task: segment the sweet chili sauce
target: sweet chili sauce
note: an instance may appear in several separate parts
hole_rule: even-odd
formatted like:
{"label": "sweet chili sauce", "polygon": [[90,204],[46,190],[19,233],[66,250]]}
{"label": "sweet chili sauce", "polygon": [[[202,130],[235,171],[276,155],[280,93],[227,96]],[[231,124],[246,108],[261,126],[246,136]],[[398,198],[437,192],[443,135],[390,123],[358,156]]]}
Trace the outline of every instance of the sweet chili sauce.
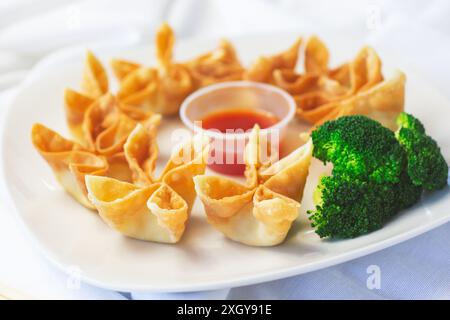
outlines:
{"label": "sweet chili sauce", "polygon": [[[246,108],[238,108],[232,108],[220,109],[210,113],[201,119],[202,128],[209,130],[214,129],[224,133],[229,133],[235,130],[240,130],[247,131],[253,128],[255,124],[258,124],[261,129],[269,128],[279,122],[279,118],[270,112]],[[243,150],[236,150],[240,147],[236,144],[234,150],[229,150],[224,147],[220,150],[212,150],[213,157],[222,159],[222,163],[210,163],[209,167],[215,171],[225,174],[236,175],[243,175],[246,165],[237,159],[242,159]],[[231,163],[227,163],[226,160],[231,158],[235,160]]]}
{"label": "sweet chili sauce", "polygon": [[269,112],[245,108],[227,108],[215,111],[208,114],[202,119],[202,128],[207,129],[215,129],[225,133],[227,129],[235,130],[237,129],[241,129],[245,131],[253,128],[256,123],[263,129],[270,127],[276,124],[279,120],[276,116]]}

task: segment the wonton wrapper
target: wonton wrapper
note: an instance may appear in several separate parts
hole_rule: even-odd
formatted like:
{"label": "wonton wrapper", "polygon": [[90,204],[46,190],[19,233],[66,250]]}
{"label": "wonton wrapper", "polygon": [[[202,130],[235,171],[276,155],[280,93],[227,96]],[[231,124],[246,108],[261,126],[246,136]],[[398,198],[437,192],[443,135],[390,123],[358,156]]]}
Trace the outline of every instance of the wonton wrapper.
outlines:
{"label": "wonton wrapper", "polygon": [[138,123],[156,127],[159,125],[161,117],[159,114],[145,113],[141,110],[126,109],[126,106],[121,106],[119,101],[111,94],[106,94],[91,105],[85,114],[82,128],[85,144],[88,149],[99,154],[106,155],[112,155],[123,151],[123,146],[128,136]]}
{"label": "wonton wrapper", "polygon": [[311,140],[286,157],[270,165],[263,165],[260,160],[259,129],[257,125],[253,130],[246,148],[246,170],[247,184],[243,185],[232,180],[215,176],[198,175],[194,178],[195,186],[198,195],[204,206],[209,223],[232,240],[253,246],[273,246],[283,242],[293,222],[298,216],[299,209],[312,155],[313,146]]}
{"label": "wonton wrapper", "polygon": [[359,91],[363,91],[382,81],[383,79],[381,68],[381,61],[377,53],[373,48],[366,46],[361,49],[352,62],[344,64],[334,69],[329,69],[328,63],[329,61],[329,53],[327,48],[323,42],[317,37],[313,36],[307,42],[305,50],[305,70],[306,74],[315,74],[321,76],[321,81],[335,81],[337,84],[348,88],[348,96]]}
{"label": "wonton wrapper", "polygon": [[328,71],[329,53],[327,48],[323,42],[316,36],[313,36],[309,38],[305,47],[305,59],[304,63],[305,67],[305,73],[313,73],[322,74]]}
{"label": "wonton wrapper", "polygon": [[89,194],[89,198],[98,210],[103,220],[114,229],[127,236],[143,240],[160,242],[175,243],[179,241],[185,229],[185,224],[189,216],[196,196],[192,177],[205,172],[208,152],[208,140],[204,137],[198,135],[182,146],[173,154],[159,178],[154,178],[152,174],[154,169],[157,155],[157,149],[154,130],[149,130],[139,123],[129,136],[124,147],[125,157],[132,173],[133,184],[131,184],[110,178],[91,176],[86,176],[86,184]]}
{"label": "wonton wrapper", "polygon": [[175,37],[172,30],[167,24],[163,24],[158,30],[156,36],[156,45],[158,68],[148,68],[131,63],[127,61],[119,60],[114,60],[112,65],[114,72],[118,77],[120,81],[120,88],[118,94],[120,101],[126,104],[140,108],[146,111],[156,112],[165,115],[173,115],[177,113],[182,102],[195,88],[190,74],[187,68],[181,64],[175,64],[172,60],[172,54]]}
{"label": "wonton wrapper", "polygon": [[108,81],[106,71],[100,62],[91,51],[88,51],[86,55],[85,64],[81,83],[82,93],[80,93],[70,89],[65,89],[65,107],[67,124],[72,135],[77,142],[84,145],[84,135],[82,127],[83,125],[84,116],[89,107],[99,98],[108,92]]}
{"label": "wonton wrapper", "polygon": [[219,82],[241,80],[244,70],[244,69],[240,63],[233,45],[227,40],[222,40],[220,43],[218,48],[214,50],[185,63],[194,81],[196,89],[202,87]]}
{"label": "wonton wrapper", "polygon": [[124,235],[141,240],[168,243],[175,243],[179,241],[185,229],[185,224],[188,218],[188,210],[186,202],[167,185],[156,183],[149,186],[140,188],[132,184],[116,180],[111,178],[92,176],[86,176],[86,183],[89,193],[89,198],[98,210],[100,216],[110,227]]}
{"label": "wonton wrapper", "polygon": [[294,70],[296,66],[298,58],[299,49],[302,42],[302,38],[298,38],[294,44],[290,48],[285,51],[275,55],[268,57],[261,57],[248,69],[244,72],[243,78],[246,80],[269,83],[273,83],[273,72],[278,69],[285,70]]}
{"label": "wonton wrapper", "polygon": [[64,96],[65,102],[66,120],[71,134],[78,143],[83,144],[84,142],[83,124],[85,113],[95,100],[87,96],[75,91],[70,89],[66,89]]}
{"label": "wonton wrapper", "polygon": [[65,107],[67,124],[72,135],[76,141],[87,149],[95,153],[110,155],[121,151],[125,139],[138,122],[142,123],[149,122],[158,125],[160,121],[160,115],[144,111],[134,107],[121,103],[112,94],[108,93],[108,83],[105,70],[96,57],[89,51],[87,52],[82,84],[83,94],[70,89],[66,89],[65,94]]}
{"label": "wonton wrapper", "polygon": [[337,119],[338,117],[350,115],[364,115],[377,121],[394,131],[397,129],[396,120],[398,114],[404,110],[404,97],[406,76],[401,71],[396,71],[392,77],[374,86],[370,89],[359,93],[345,100],[329,103],[312,110],[303,111],[299,109],[297,111],[300,117],[318,126],[329,120]]}
{"label": "wonton wrapper", "polygon": [[153,177],[153,172],[158,151],[155,138],[156,138],[155,131],[149,130],[145,130],[143,126],[138,125],[129,136],[124,148],[126,157],[131,169],[134,184],[142,186],[157,182],[162,182],[168,185],[180,195],[187,203],[190,212],[196,196],[193,180],[194,176],[205,173],[208,154],[208,138],[202,135],[197,135],[188,142],[175,149],[159,178]]}
{"label": "wonton wrapper", "polygon": [[349,83],[349,69],[347,64],[333,70],[329,70],[328,61],[329,63],[329,53],[327,48],[323,42],[316,36],[312,36],[307,41],[304,52],[304,65],[305,73],[301,74],[292,69],[278,69],[273,71],[274,84],[293,95],[299,107],[305,109],[310,109],[315,105],[327,102],[333,97],[338,96],[342,96],[348,92],[347,84]]}
{"label": "wonton wrapper", "polygon": [[106,158],[108,165],[108,169],[103,176],[113,178],[125,182],[133,182],[132,176],[132,172],[130,168],[129,164],[125,156],[124,152],[120,152],[112,155],[106,156]]}
{"label": "wonton wrapper", "polygon": [[[367,115],[391,128],[396,127],[393,125],[396,116],[403,108],[404,81],[397,77],[383,85],[383,76],[381,70],[381,61],[375,50],[369,47],[365,47],[360,50],[354,60],[335,69],[328,69],[329,53],[325,45],[316,37],[311,37],[306,44],[305,53],[305,74],[299,74],[292,70],[284,70],[278,69],[273,72],[274,83],[291,94],[295,99],[297,106],[297,116],[317,126],[324,122],[344,115],[359,114]],[[394,92],[387,94],[385,98],[381,99],[377,92],[386,92],[386,87],[388,92]],[[367,97],[378,97],[372,100]]]}
{"label": "wonton wrapper", "polygon": [[[352,96],[358,92],[366,91],[383,80],[381,69],[381,61],[376,52],[371,47],[365,47],[359,51],[356,57],[352,62],[343,65],[335,69],[328,70],[328,52],[326,48],[318,39],[314,37],[308,41],[305,56],[305,74],[298,74],[290,70],[278,70],[274,71],[274,83],[294,96],[299,109],[304,110],[311,110],[321,105],[345,99]],[[315,45],[309,45],[312,41]]]}
{"label": "wonton wrapper", "polygon": [[87,190],[84,181],[85,175],[102,175],[106,173],[108,169],[108,164],[105,158],[83,150],[82,147],[64,138],[55,132],[39,124],[35,124],[32,128],[32,140],[33,144],[43,158],[45,159],[52,169],[57,179],[64,189],[80,203],[89,208],[94,208],[87,197]]}
{"label": "wonton wrapper", "polygon": [[141,67],[138,63],[135,63],[130,61],[119,59],[112,59],[111,61],[111,65],[114,75],[116,76],[119,81],[121,81],[128,75],[134,71]]}
{"label": "wonton wrapper", "polygon": [[88,96],[92,98],[97,98],[106,93],[109,87],[107,75],[105,70],[103,66],[100,62],[94,55],[91,51],[88,51],[86,57],[85,65],[85,69],[83,73],[82,85],[82,89],[84,93]]}
{"label": "wonton wrapper", "polygon": [[[118,59],[112,60],[111,65],[114,73],[121,83],[120,95],[125,102],[165,114],[172,114],[177,111],[176,104],[180,104],[180,100],[196,89],[218,82],[238,80],[242,79],[244,69],[238,58],[234,47],[228,40],[222,40],[217,48],[184,63],[173,63],[173,48],[175,40],[174,33],[168,24],[164,23],[157,31],[156,40],[156,54],[158,64],[157,68],[146,68],[134,62]],[[161,95],[177,101],[173,102],[167,107],[157,105],[166,103],[161,99],[156,98],[159,89]],[[160,88],[156,88],[161,81]]]}
{"label": "wonton wrapper", "polygon": [[32,141],[38,151],[47,161],[54,171],[58,180],[63,186],[74,198],[87,207],[94,208],[87,198],[87,191],[83,180],[86,174],[107,176],[129,182],[132,182],[132,173],[124,153],[123,146],[128,136],[138,123],[153,131],[160,122],[161,115],[143,111],[119,102],[112,94],[108,93],[108,82],[104,68],[96,57],[89,50],[86,58],[82,84],[83,94],[70,89],[65,90],[65,105],[66,117],[69,129],[76,141],[76,143],[63,138],[55,132],[39,124],[34,125],[32,129]]}

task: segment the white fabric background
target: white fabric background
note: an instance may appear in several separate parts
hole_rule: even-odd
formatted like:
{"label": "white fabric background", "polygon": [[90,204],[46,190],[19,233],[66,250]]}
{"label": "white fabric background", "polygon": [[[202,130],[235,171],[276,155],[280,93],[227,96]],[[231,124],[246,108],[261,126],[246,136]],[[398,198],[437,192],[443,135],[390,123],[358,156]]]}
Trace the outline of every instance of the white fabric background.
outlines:
{"label": "white fabric background", "polygon": [[[347,0],[335,1],[279,0],[154,0],[91,0],[87,1],[51,0],[1,0],[0,5],[0,120],[3,121],[8,102],[16,86],[33,64],[48,53],[66,46],[92,43],[131,44],[150,40],[154,29],[161,21],[168,21],[175,29],[179,38],[196,36],[221,36],[290,30],[305,34],[312,33],[322,34],[343,33],[361,42],[373,44],[377,49],[394,48],[407,62],[411,63],[436,86],[449,96],[450,70],[450,2],[445,0],[423,1],[367,1]],[[48,263],[27,237],[20,223],[15,217],[2,180],[0,186],[0,292],[6,287],[13,288],[19,297],[75,299],[121,299],[125,298],[146,299],[204,298],[215,299],[231,298],[240,299],[450,299],[450,223],[407,242],[368,256],[330,268],[291,278],[252,286],[217,291],[182,294],[151,293],[116,293],[77,282]],[[367,288],[367,268],[372,265],[380,266],[381,273],[381,288],[372,290]]]}

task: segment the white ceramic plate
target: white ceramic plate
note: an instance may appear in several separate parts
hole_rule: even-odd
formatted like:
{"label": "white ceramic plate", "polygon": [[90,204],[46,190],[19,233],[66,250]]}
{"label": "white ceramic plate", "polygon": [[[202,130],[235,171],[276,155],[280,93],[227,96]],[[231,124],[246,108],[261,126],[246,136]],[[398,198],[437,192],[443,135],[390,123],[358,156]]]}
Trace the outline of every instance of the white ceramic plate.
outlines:
{"label": "white ceramic plate", "polygon": [[[64,270],[73,267],[79,268],[83,281],[102,287],[124,291],[193,291],[245,285],[292,276],[340,263],[387,247],[423,233],[450,220],[450,203],[449,188],[429,196],[413,208],[398,215],[382,229],[356,239],[341,241],[322,241],[310,227],[304,212],[311,207],[311,192],[315,178],[321,170],[317,162],[313,163],[311,177],[306,189],[300,217],[293,227],[285,243],[274,248],[252,248],[228,240],[208,225],[198,201],[187,229],[180,243],[176,245],[155,244],[126,238],[110,229],[96,214],[82,207],[63,191],[56,181],[47,165],[33,148],[30,139],[30,130],[33,122],[40,122],[68,136],[63,109],[63,91],[66,86],[77,88],[81,78],[85,50],[70,50],[48,58],[37,66],[20,89],[9,111],[3,136],[3,157],[6,182],[20,217],[28,229],[32,239],[51,261]],[[404,66],[390,54],[382,53],[384,64],[390,66],[401,66],[408,76],[406,109],[420,117],[431,134],[439,141],[448,162],[450,158],[450,103],[408,66]],[[274,52],[288,46],[294,39],[294,35],[274,35],[232,39],[246,63],[260,54]],[[110,49],[95,51],[104,62],[113,57],[126,57],[148,64],[153,62],[153,47],[143,47],[119,51]],[[187,58],[214,47],[217,40],[192,40],[178,43],[176,50],[178,57]],[[328,40],[336,62],[353,57],[360,45],[334,37]],[[166,120],[162,124],[158,139],[161,151],[159,165],[166,161],[169,151],[171,130],[181,124],[176,120]],[[300,125],[295,121],[290,128],[297,131]],[[296,144],[297,134],[293,133],[291,142]]]}

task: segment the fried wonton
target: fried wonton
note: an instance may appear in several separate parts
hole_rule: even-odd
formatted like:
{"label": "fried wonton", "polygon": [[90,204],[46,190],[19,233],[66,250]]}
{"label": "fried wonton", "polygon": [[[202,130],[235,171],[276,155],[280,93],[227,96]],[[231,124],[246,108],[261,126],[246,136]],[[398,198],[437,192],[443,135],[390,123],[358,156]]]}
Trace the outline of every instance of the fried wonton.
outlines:
{"label": "fried wonton", "polygon": [[[397,76],[393,80],[383,83],[384,78],[381,69],[381,61],[375,50],[369,47],[362,48],[353,60],[334,69],[330,69],[328,65],[329,59],[329,51],[319,38],[312,36],[307,42],[305,48],[305,73],[301,74],[293,70],[276,69],[273,73],[274,84],[287,91],[294,97],[297,105],[297,115],[304,120],[316,125],[343,115],[354,114],[364,114],[380,121],[388,127],[393,127],[395,117],[403,108],[403,102],[404,80]],[[378,97],[377,91],[381,90],[385,93],[386,87],[394,89],[394,93],[386,95],[386,99],[382,100],[378,98],[368,101],[369,97],[374,95]],[[362,106],[363,101],[368,103]]]}
{"label": "fried wonton", "polygon": [[151,112],[147,112],[121,102],[109,92],[108,82],[105,69],[92,52],[88,51],[86,57],[84,70],[81,85],[83,92],[78,92],[71,89],[65,89],[65,104],[66,120],[70,131],[75,141],[91,151],[109,155],[120,151],[126,137],[136,125],[139,122],[151,122],[157,126],[160,121],[160,115]]}
{"label": "fried wonton", "polygon": [[141,67],[140,64],[126,60],[120,59],[112,59],[111,62],[111,66],[114,74],[119,81],[121,81],[128,75],[134,71]]}
{"label": "fried wonton", "polygon": [[334,97],[343,95],[348,93],[349,73],[349,69],[347,64],[332,70],[329,69],[329,53],[327,48],[323,42],[316,36],[311,36],[307,42],[304,51],[304,67],[305,73],[299,73],[291,69],[278,69],[273,71],[274,84],[285,90],[295,97],[299,108],[312,108],[314,104],[319,104],[328,101]]}
{"label": "fried wonton", "polygon": [[[274,81],[276,85],[284,89],[293,95],[299,108],[303,110],[308,110],[313,109],[323,104],[347,98],[358,92],[367,90],[383,80],[381,69],[381,61],[376,52],[371,47],[365,47],[359,51],[354,60],[335,69],[328,69],[327,58],[321,58],[321,55],[327,56],[327,53],[315,53],[320,56],[312,56],[322,45],[314,44],[315,50],[311,54],[306,51],[305,62],[305,67],[306,73],[302,74],[287,70],[276,70],[274,73]],[[313,38],[315,44],[320,40]],[[307,44],[307,50],[309,46],[310,40]]]}
{"label": "fried wonton", "polygon": [[142,125],[138,125],[129,136],[125,145],[125,156],[132,173],[133,184],[110,178],[91,176],[86,176],[86,184],[90,199],[99,212],[103,220],[114,229],[127,236],[138,239],[159,242],[175,243],[179,241],[185,229],[185,224],[189,216],[196,196],[193,179],[196,175],[203,174],[205,170],[208,152],[208,141],[206,137],[196,136],[174,152],[159,178],[153,177],[153,172],[157,155],[157,148],[155,138],[155,132],[147,130]]}
{"label": "fried wonton", "polygon": [[101,175],[105,174],[108,168],[108,163],[104,157],[95,155],[85,150],[77,144],[64,138],[57,133],[40,124],[35,124],[32,128],[31,136],[33,145],[44,159],[45,159],[52,169],[58,181],[69,194],[86,207],[94,208],[87,197],[87,192],[84,181],[85,175]]}
{"label": "fried wonton", "polygon": [[94,152],[105,155],[111,155],[117,153],[122,152],[124,144],[128,136],[138,123],[144,124],[150,126],[158,126],[160,122],[161,116],[157,114],[150,113],[144,114],[143,111],[129,110],[121,106],[120,102],[111,94],[106,94],[92,104],[85,114],[83,124],[83,128],[84,140],[86,147]]}
{"label": "fried wonton", "polygon": [[204,207],[208,222],[230,239],[250,246],[273,246],[283,242],[293,222],[297,218],[312,155],[313,146],[311,140],[286,157],[273,163],[262,163],[261,158],[260,133],[257,125],[252,132],[245,150],[246,175],[247,181],[245,185],[226,178],[215,176],[198,175],[194,179],[196,191]]}
{"label": "fried wonton", "polygon": [[109,87],[107,75],[105,70],[103,66],[99,60],[95,56],[91,51],[88,51],[86,57],[85,64],[85,68],[83,73],[82,88],[83,92],[88,96],[92,98],[97,98],[106,93]]}
{"label": "fried wonton", "polygon": [[124,147],[126,158],[132,171],[133,181],[136,185],[147,185],[157,182],[161,182],[168,185],[180,195],[187,203],[189,213],[191,209],[196,195],[194,188],[194,184],[192,180],[195,175],[203,174],[206,167],[209,145],[208,138],[202,135],[197,135],[187,142],[174,150],[170,158],[159,177],[154,177],[153,173],[158,150],[156,143],[156,135],[155,130],[146,130],[143,125],[138,125],[129,136]]}
{"label": "fried wonton", "polygon": [[391,78],[379,83],[367,90],[359,92],[349,98],[342,100],[325,104],[314,109],[305,111],[298,109],[297,111],[300,117],[318,126],[325,122],[342,116],[351,115],[364,115],[378,121],[385,126],[395,131],[397,127],[395,120],[400,112],[404,111],[404,100],[406,76],[401,71],[396,71]]}
{"label": "fried wonton", "polygon": [[100,217],[112,228],[122,234],[132,238],[148,241],[152,241],[166,243],[175,243],[179,241],[185,229],[185,224],[188,218],[187,205],[185,201],[168,186],[157,183],[144,187],[138,187],[132,184],[105,177],[86,176],[86,184],[89,191],[89,196],[92,202],[98,210]]}
{"label": "fried wonton", "polygon": [[308,73],[325,74],[328,70],[329,56],[329,52],[325,44],[316,36],[311,36],[308,40],[305,47],[305,59],[304,64],[305,72]]}
{"label": "fried wonton", "polygon": [[194,81],[196,89],[202,87],[219,82],[241,80],[243,75],[244,69],[240,63],[233,45],[228,40],[222,40],[220,43],[218,48],[210,52],[204,54],[192,60],[185,63]]}
{"label": "fried wonton", "polygon": [[272,56],[267,57],[263,56],[258,58],[256,62],[245,71],[243,77],[246,80],[269,83],[273,83],[273,72],[276,70],[294,70],[296,66],[298,58],[299,50],[302,40],[301,38],[298,38],[294,44],[290,48],[285,51]]}
{"label": "fried wonton", "polygon": [[158,30],[156,36],[156,46],[157,68],[149,68],[128,61],[120,60],[113,60],[112,67],[120,82],[120,87],[118,94],[120,101],[126,104],[140,108],[145,111],[157,112],[163,115],[173,115],[177,113],[182,102],[195,88],[190,74],[186,66],[179,64],[173,62],[173,49],[175,38],[173,31],[167,24],[163,24]]}
{"label": "fried wonton", "polygon": [[84,176],[88,174],[105,176],[128,182],[132,182],[132,173],[124,151],[124,145],[129,135],[137,124],[141,124],[151,131],[155,130],[161,119],[161,115],[144,111],[119,102],[117,98],[108,92],[108,81],[104,68],[91,51],[87,52],[81,87],[83,94],[70,89],[65,90],[65,107],[67,124],[72,135],[76,142],[65,139],[55,132],[37,123],[32,130],[32,140],[35,147],[51,166],[58,180],[63,186],[74,198],[87,207],[94,208],[86,197],[87,193],[84,182]]}
{"label": "fried wonton", "polygon": [[84,116],[89,107],[99,98],[108,92],[108,80],[105,69],[100,62],[91,51],[87,51],[81,84],[82,92],[78,92],[71,89],[66,89],[64,97],[65,101],[66,120],[70,131],[75,140],[82,145],[84,144],[84,135],[82,131]]}
{"label": "fried wonton", "polygon": [[316,36],[312,36],[308,40],[305,47],[305,52],[304,65],[305,73],[309,75],[314,74],[336,82],[343,86],[348,87],[350,94],[360,90],[368,89],[375,84],[383,80],[381,69],[381,61],[377,53],[373,48],[366,46],[361,49],[353,60],[338,67],[333,69],[329,67],[329,53],[325,44]]}

